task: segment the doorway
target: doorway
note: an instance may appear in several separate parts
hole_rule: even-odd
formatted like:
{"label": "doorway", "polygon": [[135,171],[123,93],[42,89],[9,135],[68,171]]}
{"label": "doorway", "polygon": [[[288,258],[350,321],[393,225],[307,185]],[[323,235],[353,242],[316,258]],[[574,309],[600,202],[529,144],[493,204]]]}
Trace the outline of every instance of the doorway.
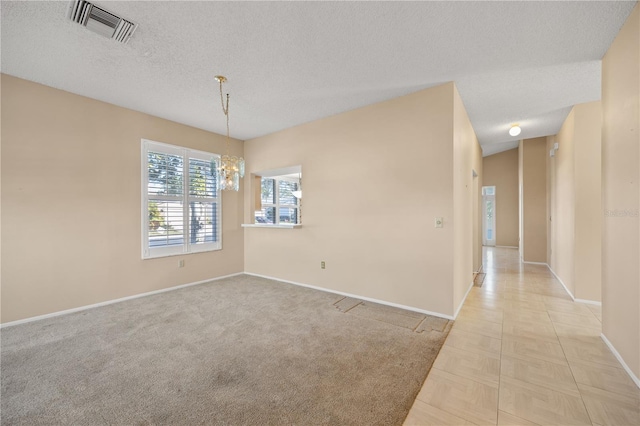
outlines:
{"label": "doorway", "polygon": [[496,246],[496,226],[495,213],[496,209],[495,200],[495,186],[483,186],[482,191],[483,231],[483,246]]}

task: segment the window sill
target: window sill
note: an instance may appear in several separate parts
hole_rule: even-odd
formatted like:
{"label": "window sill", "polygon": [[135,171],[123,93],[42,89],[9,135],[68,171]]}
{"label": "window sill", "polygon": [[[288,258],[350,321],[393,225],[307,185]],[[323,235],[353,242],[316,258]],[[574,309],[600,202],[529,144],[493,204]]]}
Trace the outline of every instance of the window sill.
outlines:
{"label": "window sill", "polygon": [[289,229],[294,229],[299,228],[303,225],[299,224],[246,224],[242,224],[240,225],[244,228],[268,228]]}

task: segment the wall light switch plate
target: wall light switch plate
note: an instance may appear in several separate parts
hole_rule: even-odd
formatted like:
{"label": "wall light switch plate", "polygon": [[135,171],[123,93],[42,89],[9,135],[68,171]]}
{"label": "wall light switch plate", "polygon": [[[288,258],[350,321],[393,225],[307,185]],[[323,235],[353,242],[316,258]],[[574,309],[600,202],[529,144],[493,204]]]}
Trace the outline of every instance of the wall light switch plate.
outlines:
{"label": "wall light switch plate", "polygon": [[443,218],[441,217],[436,217],[435,220],[435,227],[438,228],[443,228]]}

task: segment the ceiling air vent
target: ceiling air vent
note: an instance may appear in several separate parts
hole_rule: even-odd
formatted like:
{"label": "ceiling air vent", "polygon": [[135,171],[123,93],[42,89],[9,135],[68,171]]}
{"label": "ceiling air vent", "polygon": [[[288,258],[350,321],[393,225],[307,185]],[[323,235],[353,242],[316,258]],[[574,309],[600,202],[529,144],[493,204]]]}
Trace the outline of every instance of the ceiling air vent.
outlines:
{"label": "ceiling air vent", "polygon": [[122,43],[127,43],[137,27],[137,25],[110,12],[101,7],[86,1],[80,0],[75,0],[71,3],[69,18],[73,21],[84,26],[94,32]]}

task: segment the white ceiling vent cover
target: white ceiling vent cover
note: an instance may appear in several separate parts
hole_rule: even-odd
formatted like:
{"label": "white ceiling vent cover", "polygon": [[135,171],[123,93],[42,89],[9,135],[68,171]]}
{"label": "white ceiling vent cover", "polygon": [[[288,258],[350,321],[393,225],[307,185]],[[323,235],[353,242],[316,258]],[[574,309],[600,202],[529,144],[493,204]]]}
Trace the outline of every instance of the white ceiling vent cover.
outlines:
{"label": "white ceiling vent cover", "polygon": [[84,26],[94,32],[122,43],[127,43],[138,26],[130,21],[122,18],[108,11],[103,8],[89,2],[81,0],[74,0],[70,6],[69,18],[73,21]]}

